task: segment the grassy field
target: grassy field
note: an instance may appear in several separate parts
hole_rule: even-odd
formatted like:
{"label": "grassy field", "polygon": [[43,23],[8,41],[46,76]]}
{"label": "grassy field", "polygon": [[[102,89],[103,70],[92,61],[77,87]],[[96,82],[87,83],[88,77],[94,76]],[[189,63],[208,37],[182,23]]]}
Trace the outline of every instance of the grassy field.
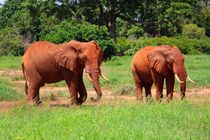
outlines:
{"label": "grassy field", "polygon": [[6,70],[10,69],[14,70],[21,69],[21,61],[22,57],[8,56],[0,56],[0,70]]}
{"label": "grassy field", "polygon": [[209,115],[209,105],[205,104],[195,105],[188,102],[179,101],[166,104],[137,104],[133,103],[129,104],[123,104],[119,106],[85,106],[69,108],[55,108],[43,106],[43,107],[36,108],[25,106],[19,107],[9,112],[0,113],[0,137],[6,140],[15,139],[22,140],[26,139],[32,140],[43,139],[57,140],[55,139],[64,140],[68,139],[77,140],[77,139],[84,140],[89,139],[97,140],[118,139],[122,140],[135,139],[161,139],[159,140],[168,139],[177,139],[184,140],[188,139],[201,140],[208,140],[210,128],[209,127],[210,122]]}
{"label": "grassy field", "polygon": [[[184,101],[174,100],[169,103],[158,103],[154,102],[150,103],[141,103],[136,101],[128,102],[122,102],[117,100],[115,104],[100,105],[100,103],[93,105],[85,105],[74,107],[57,107],[44,104],[39,107],[34,107],[23,104],[7,111],[0,112],[0,138],[6,140],[15,139],[20,140],[55,139],[79,139],[83,140],[90,139],[100,140],[107,139],[120,139],[124,140],[131,139],[161,139],[181,139],[206,140],[210,139],[210,101],[200,102],[194,102],[190,100],[182,100]],[[102,89],[111,90],[115,94],[121,95],[124,94],[131,94],[134,90],[133,80],[130,71],[130,62],[133,57],[127,56],[122,57],[114,57],[110,60],[103,63],[102,68],[104,72],[109,78],[111,82],[107,82],[101,79]],[[210,56],[206,55],[200,55],[198,56],[186,56],[185,62],[188,74],[196,83],[196,85],[189,83],[188,88],[210,87]],[[11,77],[7,74],[0,76],[0,101],[17,100],[23,101],[23,87],[13,83],[16,80],[22,80],[21,75],[15,75]],[[0,70],[7,71],[20,70],[21,57],[0,57]],[[53,84],[53,86],[66,86],[64,82]],[[85,81],[88,88],[92,87],[85,77]]]}

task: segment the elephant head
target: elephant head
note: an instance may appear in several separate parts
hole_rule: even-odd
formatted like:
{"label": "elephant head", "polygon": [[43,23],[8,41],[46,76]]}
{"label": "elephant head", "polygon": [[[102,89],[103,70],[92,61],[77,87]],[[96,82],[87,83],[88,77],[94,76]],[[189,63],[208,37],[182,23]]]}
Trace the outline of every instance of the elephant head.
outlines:
{"label": "elephant head", "polygon": [[82,65],[85,69],[85,71],[89,80],[91,81],[95,90],[97,94],[97,97],[94,99],[93,97],[92,100],[97,101],[101,98],[102,94],[102,93],[99,80],[99,76],[101,76],[105,79],[108,80],[102,73],[100,67],[101,64],[103,59],[103,54],[102,50],[95,41],[85,42],[81,42],[73,40],[69,42],[68,41],[68,45],[72,46],[73,47],[78,51],[78,55],[81,63],[82,63]]}
{"label": "elephant head", "polygon": [[[185,96],[186,88],[186,83],[187,73],[184,64],[184,57],[181,52],[178,48],[174,46],[174,47],[163,45],[162,46],[158,46],[153,49],[148,55],[147,57],[148,57],[149,64],[151,69],[155,69],[160,75],[167,76],[168,76],[172,71],[175,76],[175,77],[180,84],[180,87],[181,97],[183,97]],[[191,80],[189,77],[188,79],[191,81]]]}

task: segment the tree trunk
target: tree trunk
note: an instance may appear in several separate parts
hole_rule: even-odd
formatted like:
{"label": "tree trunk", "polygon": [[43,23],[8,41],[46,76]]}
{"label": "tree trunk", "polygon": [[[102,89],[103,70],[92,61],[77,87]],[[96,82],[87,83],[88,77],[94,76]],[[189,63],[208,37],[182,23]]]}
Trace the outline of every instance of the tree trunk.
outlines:
{"label": "tree trunk", "polygon": [[115,16],[111,16],[109,19],[108,23],[109,35],[113,40],[114,38],[115,43],[116,41],[116,17]]}

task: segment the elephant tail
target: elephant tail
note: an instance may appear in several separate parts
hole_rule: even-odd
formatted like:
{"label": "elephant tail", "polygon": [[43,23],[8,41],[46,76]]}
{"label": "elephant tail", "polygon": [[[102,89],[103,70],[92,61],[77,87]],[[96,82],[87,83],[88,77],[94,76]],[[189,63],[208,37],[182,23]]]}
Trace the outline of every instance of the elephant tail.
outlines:
{"label": "elephant tail", "polygon": [[23,76],[25,80],[25,92],[27,96],[28,93],[28,84],[26,79],[25,70],[24,64],[22,62],[22,70]]}

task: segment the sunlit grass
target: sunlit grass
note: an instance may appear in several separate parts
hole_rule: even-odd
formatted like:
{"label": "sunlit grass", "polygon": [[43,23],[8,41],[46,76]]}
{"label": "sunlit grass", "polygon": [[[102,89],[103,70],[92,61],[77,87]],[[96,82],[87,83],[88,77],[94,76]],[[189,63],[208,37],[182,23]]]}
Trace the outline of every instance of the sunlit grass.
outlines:
{"label": "sunlit grass", "polygon": [[12,70],[17,69],[21,69],[21,61],[22,57],[18,56],[20,57],[14,56],[0,56],[0,70],[10,69],[14,69]]}
{"label": "sunlit grass", "polygon": [[23,94],[21,94],[13,88],[9,81],[9,80],[0,77],[0,101],[11,100],[17,100],[22,98],[23,96]]}
{"label": "sunlit grass", "polygon": [[179,101],[175,101],[168,104],[159,104],[155,103],[151,104],[138,104],[134,103],[126,104],[122,104],[119,106],[85,106],[69,108],[54,107],[44,106],[36,108],[27,106],[24,105],[6,113],[0,113],[0,137],[5,140],[14,139],[28,139],[32,140],[41,139],[58,139],[62,140],[67,139],[98,139],[102,140],[111,139],[161,139],[159,140],[166,139],[209,139],[209,126],[210,122],[209,113],[209,108],[208,104],[194,105],[188,102]]}

